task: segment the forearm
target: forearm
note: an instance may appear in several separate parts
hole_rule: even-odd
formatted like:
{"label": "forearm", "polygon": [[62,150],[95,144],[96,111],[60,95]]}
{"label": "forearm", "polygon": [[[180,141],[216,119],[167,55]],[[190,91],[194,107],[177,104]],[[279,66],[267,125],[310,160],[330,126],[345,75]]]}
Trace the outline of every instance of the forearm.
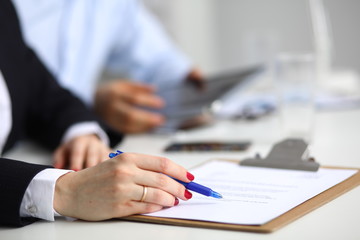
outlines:
{"label": "forearm", "polygon": [[21,202],[27,188],[34,176],[43,170],[50,167],[48,166],[32,164],[4,158],[1,158],[0,161],[1,170],[0,179],[0,192],[3,193],[0,199],[0,224],[20,226],[26,225],[36,220],[37,219],[31,218],[21,218],[19,213]]}
{"label": "forearm", "polygon": [[70,92],[59,85],[33,52],[29,49],[27,49],[28,53],[27,69],[29,73],[29,77],[27,83],[31,90],[27,93],[29,101],[28,108],[28,123],[26,127],[27,132],[30,137],[38,141],[43,145],[53,150],[60,142],[66,131],[73,125],[81,122],[96,121],[97,119],[94,113],[89,109],[77,98]]}

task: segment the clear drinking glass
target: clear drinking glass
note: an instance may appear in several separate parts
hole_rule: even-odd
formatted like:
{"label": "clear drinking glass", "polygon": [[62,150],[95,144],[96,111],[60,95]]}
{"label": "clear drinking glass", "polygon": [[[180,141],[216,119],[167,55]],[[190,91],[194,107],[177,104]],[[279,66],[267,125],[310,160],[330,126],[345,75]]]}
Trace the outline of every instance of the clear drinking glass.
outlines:
{"label": "clear drinking glass", "polygon": [[280,128],[282,132],[280,133],[282,138],[300,138],[310,143],[312,137],[315,118],[314,91],[316,74],[315,69],[315,59],[313,54],[309,53],[284,53],[278,55],[276,59],[275,80],[277,87],[279,99],[279,114],[281,127]]}

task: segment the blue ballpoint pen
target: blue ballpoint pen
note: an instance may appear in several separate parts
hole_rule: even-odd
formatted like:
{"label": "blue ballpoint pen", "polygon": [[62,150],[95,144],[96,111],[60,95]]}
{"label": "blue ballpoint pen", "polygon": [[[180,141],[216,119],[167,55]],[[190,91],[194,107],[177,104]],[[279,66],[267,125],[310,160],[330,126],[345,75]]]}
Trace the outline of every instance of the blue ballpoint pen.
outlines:
{"label": "blue ballpoint pen", "polygon": [[186,189],[196,192],[203,195],[220,199],[222,196],[220,193],[216,192],[209,188],[194,182],[191,182],[187,183],[177,179],[170,177],[181,184],[185,186]]}
{"label": "blue ballpoint pen", "polygon": [[[170,177],[181,184],[185,186],[186,189],[196,192],[203,195],[212,197],[220,199],[222,196],[221,194],[216,192],[209,188],[199,184],[192,182],[187,183],[177,179]],[[117,150],[116,153],[110,153],[109,156],[111,158],[123,153],[122,151]]]}

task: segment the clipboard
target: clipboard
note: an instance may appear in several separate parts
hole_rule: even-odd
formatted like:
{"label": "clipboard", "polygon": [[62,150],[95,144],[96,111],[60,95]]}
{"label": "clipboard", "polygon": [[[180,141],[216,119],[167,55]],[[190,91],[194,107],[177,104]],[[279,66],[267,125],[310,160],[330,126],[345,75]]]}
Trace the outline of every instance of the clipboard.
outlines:
{"label": "clipboard", "polygon": [[[137,215],[126,217],[120,219],[127,220],[170,225],[205,228],[252,232],[265,233],[270,233],[275,231],[303,216],[312,211],[333,200],[343,194],[360,185],[360,171],[354,174],[354,175],[334,186],[326,190],[295,207],[281,215],[262,225],[251,225],[233,224],[213,222],[206,221],[192,220],[168,218],[157,217],[141,215]],[[295,142],[301,145],[301,149],[305,150],[301,142],[301,141],[290,139],[290,140],[286,140],[276,145],[270,153],[269,156],[273,154],[279,154],[279,145],[283,144],[287,144],[291,141]],[[324,166],[320,168],[341,169],[345,169],[360,170],[359,168],[331,167]],[[239,161],[220,159],[222,161],[240,162]],[[307,171],[317,171],[315,170],[304,170]],[[295,144],[295,148],[300,146]],[[260,159],[257,155],[255,159]],[[299,154],[303,151],[298,152]]]}

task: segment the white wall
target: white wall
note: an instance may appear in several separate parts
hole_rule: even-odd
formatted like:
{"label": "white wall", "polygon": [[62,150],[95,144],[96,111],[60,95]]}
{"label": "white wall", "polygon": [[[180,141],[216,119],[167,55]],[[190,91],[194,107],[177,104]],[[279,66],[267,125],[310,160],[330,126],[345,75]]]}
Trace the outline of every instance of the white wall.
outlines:
{"label": "white wall", "polygon": [[195,64],[200,66],[205,72],[209,72],[216,68],[217,63],[216,59],[217,59],[215,48],[219,44],[216,44],[217,38],[213,36],[217,36],[217,28],[213,27],[216,25],[216,17],[217,12],[215,8],[215,4],[216,0],[143,0],[160,18],[170,34],[182,49],[186,53],[191,57]]}
{"label": "white wall", "polygon": [[[160,16],[178,44],[191,58],[207,72],[215,71],[264,60],[269,60],[276,52],[285,51],[313,51],[313,35],[308,4],[307,0],[169,0],[144,0],[148,2],[157,3],[153,6],[160,11]],[[360,21],[360,0],[323,0],[328,11],[332,25],[335,56],[333,62],[334,68],[348,68],[360,71],[360,46],[360,27],[357,26]]]}

